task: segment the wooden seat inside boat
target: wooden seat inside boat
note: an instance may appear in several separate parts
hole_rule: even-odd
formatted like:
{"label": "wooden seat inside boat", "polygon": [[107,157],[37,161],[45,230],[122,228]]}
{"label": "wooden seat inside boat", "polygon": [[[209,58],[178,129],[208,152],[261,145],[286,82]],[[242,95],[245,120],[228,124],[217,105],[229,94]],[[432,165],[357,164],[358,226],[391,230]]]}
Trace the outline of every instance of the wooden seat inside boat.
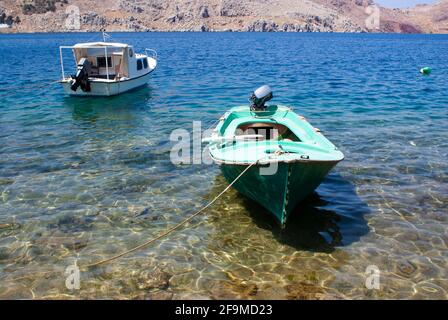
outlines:
{"label": "wooden seat inside boat", "polygon": [[235,135],[263,135],[265,140],[278,140],[299,142],[300,140],[288,127],[282,124],[274,123],[254,122],[252,123],[245,123],[238,126],[236,130]]}

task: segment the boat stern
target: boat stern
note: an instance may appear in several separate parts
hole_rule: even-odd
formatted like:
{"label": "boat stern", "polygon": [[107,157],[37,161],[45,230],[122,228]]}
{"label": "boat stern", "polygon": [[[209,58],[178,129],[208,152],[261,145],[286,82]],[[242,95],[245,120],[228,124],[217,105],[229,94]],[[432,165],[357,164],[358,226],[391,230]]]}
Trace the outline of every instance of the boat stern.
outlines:
{"label": "boat stern", "polygon": [[[253,166],[233,184],[234,188],[242,194],[258,203],[271,212],[279,223],[283,224],[286,220],[285,202],[287,193],[286,190],[288,183],[288,164],[279,164],[275,174],[262,174],[265,172],[267,173],[270,169],[266,166]],[[221,164],[221,169],[222,172],[227,181],[232,182],[248,167],[244,165]]]}
{"label": "boat stern", "polygon": [[90,81],[90,91],[83,91],[80,87],[75,91],[71,89],[72,81],[71,77],[66,79],[59,81],[62,85],[64,91],[67,95],[74,96],[111,96],[116,95],[125,90],[122,89],[126,87],[123,85],[120,86],[120,81]]}
{"label": "boat stern", "polygon": [[[253,166],[237,181],[234,184],[234,188],[244,195],[260,204],[270,212],[272,213],[276,220],[283,229],[291,212],[295,209],[297,205],[315,190],[322,182],[331,169],[338,163],[336,162],[300,162],[288,163],[282,162],[277,164],[275,168],[262,165]],[[230,182],[236,179],[247,166],[242,165],[222,164],[221,170],[226,179]]]}

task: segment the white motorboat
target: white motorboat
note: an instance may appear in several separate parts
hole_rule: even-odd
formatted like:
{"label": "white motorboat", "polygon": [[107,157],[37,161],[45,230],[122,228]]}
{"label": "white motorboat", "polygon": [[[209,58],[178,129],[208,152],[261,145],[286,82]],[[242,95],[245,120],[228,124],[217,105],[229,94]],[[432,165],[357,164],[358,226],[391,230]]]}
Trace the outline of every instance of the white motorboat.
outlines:
{"label": "white motorboat", "polygon": [[[77,96],[110,96],[115,95],[146,85],[152,72],[157,67],[157,52],[152,49],[145,49],[145,53],[135,53],[133,46],[123,43],[103,42],[78,43],[73,46],[60,46],[60,54],[62,74],[61,84],[67,94]],[[71,49],[76,63],[76,74],[72,75],[66,75],[64,67],[63,54],[63,49]]]}

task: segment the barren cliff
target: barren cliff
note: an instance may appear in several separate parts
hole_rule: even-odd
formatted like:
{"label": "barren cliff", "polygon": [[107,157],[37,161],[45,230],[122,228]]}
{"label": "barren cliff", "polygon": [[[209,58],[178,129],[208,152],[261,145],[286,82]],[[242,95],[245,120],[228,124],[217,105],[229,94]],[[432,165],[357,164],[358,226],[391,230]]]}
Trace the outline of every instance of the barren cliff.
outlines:
{"label": "barren cliff", "polygon": [[300,32],[359,32],[448,33],[448,0],[441,0],[433,5],[422,5],[407,9],[390,9],[379,7],[375,9],[373,0],[203,0],[95,0],[1,0],[0,5],[0,32],[50,32],[73,31],[98,31],[103,29],[109,31],[277,31]]}

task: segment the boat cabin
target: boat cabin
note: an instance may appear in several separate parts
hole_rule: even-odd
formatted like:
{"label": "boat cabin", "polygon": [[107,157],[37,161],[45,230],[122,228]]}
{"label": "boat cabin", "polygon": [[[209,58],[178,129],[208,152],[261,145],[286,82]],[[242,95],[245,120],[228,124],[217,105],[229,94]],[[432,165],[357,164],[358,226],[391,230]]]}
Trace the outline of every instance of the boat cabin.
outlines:
{"label": "boat cabin", "polygon": [[121,43],[101,42],[93,42],[91,43],[80,43],[73,46],[66,46],[60,47],[60,51],[62,72],[63,79],[65,79],[64,63],[63,62],[62,49],[71,49],[77,66],[86,68],[89,78],[117,81],[123,80],[129,78],[134,78],[142,76],[148,73],[151,69],[148,59],[148,55],[135,53],[133,46]]}

